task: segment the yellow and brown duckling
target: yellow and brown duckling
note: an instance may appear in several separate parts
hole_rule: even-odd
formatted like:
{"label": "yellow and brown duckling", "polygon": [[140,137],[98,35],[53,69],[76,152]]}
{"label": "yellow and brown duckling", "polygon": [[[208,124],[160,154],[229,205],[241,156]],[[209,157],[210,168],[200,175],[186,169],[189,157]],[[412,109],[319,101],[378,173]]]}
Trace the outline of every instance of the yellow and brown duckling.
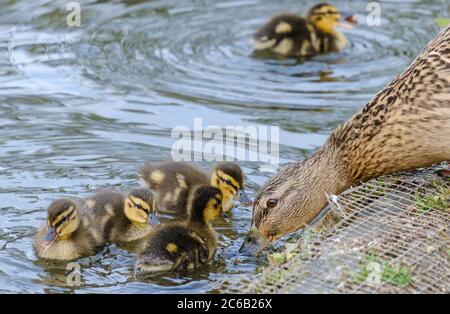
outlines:
{"label": "yellow and brown duckling", "polygon": [[139,174],[142,184],[151,189],[154,193],[159,210],[180,213],[184,213],[187,206],[187,201],[191,191],[197,186],[201,185],[206,186],[212,186],[219,189],[223,196],[223,210],[226,212],[232,209],[234,205],[234,201],[237,197],[244,205],[250,205],[251,201],[244,191],[244,175],[239,165],[234,162],[221,162],[216,164],[212,170],[209,176],[195,166],[181,162],[169,161],[160,163],[150,163],[145,165],[139,170]]}
{"label": "yellow and brown duckling", "polygon": [[337,128],[318,151],[304,160],[284,167],[261,187],[254,202],[252,228],[241,250],[258,253],[273,241],[288,233],[295,231],[311,222],[327,204],[326,194],[338,194],[351,187],[378,176],[410,169],[419,168],[450,160],[450,25],[431,42],[403,73],[398,76],[382,90],[358,113],[345,123]]}
{"label": "yellow and brown duckling", "polygon": [[103,240],[101,236],[93,226],[94,218],[92,214],[88,211],[85,203],[81,200],[75,199],[64,198],[53,201],[48,208],[48,217],[46,222],[38,231],[35,238],[35,251],[38,257],[47,259],[64,260],[73,260],[78,258],[95,254],[97,248],[103,244]]}
{"label": "yellow and brown duckling", "polygon": [[254,34],[252,41],[256,50],[268,50],[284,56],[293,57],[300,57],[313,56],[317,54],[342,51],[347,44],[347,40],[344,34],[336,29],[339,26],[350,28],[356,23],[356,19],[352,14],[343,19],[340,11],[334,6],[327,3],[321,3],[312,7],[305,18],[294,14],[284,13],[278,15],[274,17]]}
{"label": "yellow and brown duckling", "polygon": [[107,243],[120,243],[134,241],[146,237],[159,223],[156,214],[155,203],[152,192],[145,188],[136,188],[125,194],[120,191],[112,189],[101,191],[87,199],[87,204],[96,216],[97,227],[101,232],[103,237]]}
{"label": "yellow and brown duckling", "polygon": [[143,273],[176,270],[175,271],[190,269],[194,268],[211,260],[215,253],[217,245],[217,235],[210,223],[210,221],[222,215],[222,193],[218,189],[208,186],[199,186],[193,190],[189,200],[188,210],[189,214],[189,218],[184,222],[180,223],[172,223],[161,227],[150,235],[147,245],[147,247],[139,259],[135,268],[137,273]]}

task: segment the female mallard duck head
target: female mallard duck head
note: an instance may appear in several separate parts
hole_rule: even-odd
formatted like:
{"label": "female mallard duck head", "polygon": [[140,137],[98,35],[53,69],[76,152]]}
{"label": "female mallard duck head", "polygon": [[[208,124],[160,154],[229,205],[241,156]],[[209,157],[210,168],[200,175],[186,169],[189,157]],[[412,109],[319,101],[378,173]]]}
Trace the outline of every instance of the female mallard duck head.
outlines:
{"label": "female mallard duck head", "polygon": [[211,185],[216,188],[220,190],[223,195],[223,211],[229,211],[233,206],[233,202],[236,197],[245,205],[251,205],[252,203],[251,199],[246,195],[244,188],[244,175],[241,168],[237,163],[233,162],[221,162],[216,165],[213,170],[211,177]]}
{"label": "female mallard duck head", "polygon": [[155,200],[152,193],[149,189],[145,188],[138,188],[130,191],[127,196],[124,202],[124,210],[125,216],[134,224],[146,226],[147,224],[154,225],[160,224],[156,216]]}
{"label": "female mallard duck head", "polygon": [[294,163],[284,167],[274,176],[269,179],[259,190],[254,203],[251,229],[240,250],[242,252],[250,252],[257,255],[272,242],[289,233],[296,231],[312,221],[327,204],[326,196],[329,191],[341,189],[346,183],[342,181],[341,168],[337,166],[332,169],[327,168],[321,162],[327,162],[328,157],[319,152],[316,156],[325,156],[321,158],[309,158],[303,161]]}
{"label": "female mallard duck head", "polygon": [[42,244],[44,250],[48,249],[54,242],[67,239],[77,230],[80,224],[79,209],[77,204],[73,200],[67,199],[58,199],[51,203],[48,209],[48,215],[46,231]]}
{"label": "female mallard duck head", "polygon": [[206,223],[222,215],[223,212],[222,207],[222,200],[223,196],[220,190],[213,187],[207,186],[200,186],[193,190],[190,198],[188,211],[190,215],[190,221],[195,222]]}
{"label": "female mallard duck head", "polygon": [[[337,26],[342,26],[346,28],[351,28],[351,25],[342,21],[341,12],[334,6],[327,3],[321,3],[316,5],[311,8],[307,15],[307,20],[312,24],[318,29],[324,33],[329,34],[333,33]],[[352,24],[357,23],[353,15],[347,15],[344,19]]]}

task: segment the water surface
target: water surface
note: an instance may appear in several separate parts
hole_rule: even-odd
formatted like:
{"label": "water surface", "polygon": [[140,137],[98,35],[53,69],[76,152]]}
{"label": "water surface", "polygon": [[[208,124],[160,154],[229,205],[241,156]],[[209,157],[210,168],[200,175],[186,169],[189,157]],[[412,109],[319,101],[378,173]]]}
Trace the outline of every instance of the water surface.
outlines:
{"label": "water surface", "polygon": [[[251,220],[251,210],[238,205],[232,217],[215,223],[220,236],[220,249],[212,264],[200,270],[183,274],[164,274],[137,279],[132,272],[135,254],[114,245],[107,247],[97,255],[79,260],[82,266],[83,283],[81,287],[69,287],[66,282],[66,264],[38,261],[33,251],[33,235],[44,220],[46,207],[54,198],[74,195],[85,196],[100,188],[112,186],[125,189],[137,186],[136,169],[144,161],[168,160],[174,140],[170,138],[172,128],[179,125],[193,126],[193,117],[202,117],[204,126],[256,125],[280,125],[280,158],[282,163],[302,159],[319,147],[334,128],[347,119],[408,64],[437,32],[435,18],[448,11],[445,1],[382,1],[382,27],[366,26],[366,1],[338,1],[340,6],[354,11],[362,23],[355,29],[346,32],[351,45],[343,52],[314,58],[306,61],[255,56],[249,43],[250,36],[268,17],[280,11],[303,12],[313,1],[286,0],[280,1],[247,0],[81,1],[82,27],[69,28],[66,23],[66,1],[38,0],[6,0],[0,2],[0,292],[119,292],[124,293],[215,292],[226,283],[253,276],[264,266],[266,261],[236,254]],[[247,176],[250,195],[272,174],[273,169],[266,162],[241,162]],[[211,163],[197,163],[206,169]]]}

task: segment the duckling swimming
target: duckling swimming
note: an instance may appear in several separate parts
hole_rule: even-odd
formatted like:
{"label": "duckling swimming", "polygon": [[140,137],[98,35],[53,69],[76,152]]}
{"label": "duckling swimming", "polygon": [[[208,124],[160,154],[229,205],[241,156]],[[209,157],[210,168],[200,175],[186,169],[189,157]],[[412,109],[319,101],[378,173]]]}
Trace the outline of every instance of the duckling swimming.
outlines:
{"label": "duckling swimming", "polygon": [[111,243],[118,243],[134,241],[147,236],[155,227],[159,222],[156,216],[155,203],[152,192],[144,187],[132,190],[126,195],[117,190],[104,190],[88,198],[87,203],[96,216],[97,226],[101,231],[106,242]]}
{"label": "duckling swimming", "polygon": [[[431,42],[403,73],[399,75],[373,98],[362,110],[345,123],[334,130],[323,146],[305,160],[285,166],[262,186],[257,195],[254,205],[251,230],[240,251],[251,251],[256,254],[260,252],[273,241],[310,223],[327,204],[327,194],[337,195],[350,187],[355,186],[374,177],[406,170],[424,167],[450,160],[450,25]],[[448,169],[440,172],[445,175]]]}
{"label": "duckling swimming", "polygon": [[217,235],[210,223],[211,220],[222,215],[222,193],[218,189],[208,186],[199,186],[192,191],[190,198],[188,211],[189,217],[186,222],[169,224],[161,227],[150,235],[147,246],[144,252],[137,262],[136,267],[136,272],[153,272],[173,270],[182,270],[194,268],[211,260],[215,253],[217,245]]}
{"label": "duckling swimming", "polygon": [[[284,56],[293,57],[301,57],[312,56],[321,53],[338,52],[343,50],[347,43],[346,36],[335,28],[341,26],[348,28],[352,28],[351,24],[343,22],[340,11],[334,6],[326,3],[321,3],[312,7],[305,18],[294,14],[284,13],[278,15],[274,17],[254,34],[252,41],[256,50],[269,50]],[[355,25],[356,21],[353,15],[345,18],[346,21]]]}
{"label": "duckling swimming", "polygon": [[95,254],[96,248],[103,244],[102,238],[93,226],[94,217],[88,211],[85,203],[81,200],[64,198],[53,201],[48,208],[48,216],[47,221],[38,231],[35,238],[35,251],[38,257],[47,259],[64,260],[73,260],[81,257]]}
{"label": "duckling swimming", "polygon": [[190,193],[196,186],[202,185],[207,186],[209,185],[219,189],[223,196],[223,210],[226,212],[232,209],[234,205],[234,199],[238,198],[243,204],[248,205],[252,203],[244,191],[244,175],[239,165],[234,162],[222,162],[215,165],[211,172],[210,176],[194,166],[189,164],[180,162],[169,161],[167,162],[144,165],[139,171],[142,185],[148,187],[154,192],[156,200],[160,210],[181,213],[185,212],[187,205],[187,200]]}

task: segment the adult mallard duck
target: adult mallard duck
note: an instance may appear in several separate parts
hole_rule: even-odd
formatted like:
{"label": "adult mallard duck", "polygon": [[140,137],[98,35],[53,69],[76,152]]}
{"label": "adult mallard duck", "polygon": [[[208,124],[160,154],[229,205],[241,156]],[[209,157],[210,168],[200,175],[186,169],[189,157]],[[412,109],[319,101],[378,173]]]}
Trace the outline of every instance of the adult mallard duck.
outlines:
{"label": "adult mallard duck", "polygon": [[346,36],[335,28],[341,26],[348,28],[353,27],[350,23],[355,24],[356,20],[352,14],[342,19],[341,12],[334,6],[327,3],[320,3],[311,8],[305,18],[294,14],[284,13],[275,16],[266,24],[259,29],[254,35],[252,41],[256,50],[269,50],[282,55],[291,57],[295,56],[299,57],[312,56],[320,53],[339,52],[346,46],[347,42]]}
{"label": "adult mallard duck", "polygon": [[207,262],[213,257],[216,250],[217,242],[217,236],[210,223],[211,220],[222,215],[222,193],[218,189],[208,186],[199,186],[192,191],[190,198],[188,211],[189,217],[185,222],[179,223],[173,223],[163,226],[152,233],[149,238],[147,247],[138,261],[136,265],[136,271],[140,273],[145,272],[150,272],[191,269]]}
{"label": "adult mallard duck", "polygon": [[235,198],[237,198],[243,203],[247,205],[251,204],[251,200],[247,196],[244,189],[244,175],[242,170],[238,164],[230,161],[217,163],[213,168],[210,175],[206,174],[195,166],[181,162],[169,161],[160,163],[149,163],[144,165],[139,171],[142,185],[151,189],[154,193],[159,210],[170,212],[184,213],[186,209],[188,197],[193,189],[199,185],[208,186],[212,186],[219,189],[223,196],[223,210],[226,212],[233,208]]}
{"label": "adult mallard duck", "polygon": [[73,260],[85,256],[93,255],[98,247],[104,243],[100,234],[94,226],[95,219],[88,209],[86,204],[83,200],[66,198],[53,201],[48,208],[48,217],[46,222],[38,231],[35,238],[35,251],[38,257],[47,259],[64,260]]}
{"label": "adult mallard duck", "polygon": [[264,184],[257,194],[254,204],[251,230],[240,251],[250,250],[258,253],[274,240],[300,228],[311,222],[327,204],[326,193],[338,194],[350,187],[375,177],[382,175],[415,168],[424,167],[450,159],[450,27],[446,27],[423,51],[402,74],[398,76],[372,99],[359,113],[335,130],[320,149],[307,159],[284,167]]}

